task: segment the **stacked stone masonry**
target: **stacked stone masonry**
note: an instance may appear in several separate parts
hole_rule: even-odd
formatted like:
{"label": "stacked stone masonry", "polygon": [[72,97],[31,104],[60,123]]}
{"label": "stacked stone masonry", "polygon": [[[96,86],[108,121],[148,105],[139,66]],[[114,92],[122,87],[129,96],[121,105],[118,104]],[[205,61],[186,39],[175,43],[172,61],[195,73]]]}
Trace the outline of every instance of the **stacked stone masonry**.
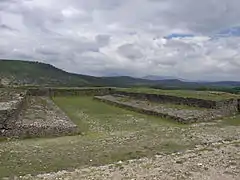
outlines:
{"label": "stacked stone masonry", "polygon": [[239,99],[234,99],[220,100],[218,101],[201,99],[184,97],[168,96],[170,95],[154,94],[140,93],[128,92],[122,91],[112,90],[111,94],[113,95],[117,95],[128,96],[137,99],[142,100],[146,100],[151,102],[164,103],[170,103],[174,104],[185,105],[195,107],[205,108],[210,109],[214,109],[221,110],[224,115],[230,115],[239,112],[239,106],[240,102]]}
{"label": "stacked stone masonry", "polygon": [[[171,96],[158,94],[137,93],[121,91],[112,90],[111,95],[99,96],[95,96],[95,99],[117,106],[125,108],[146,114],[158,116],[171,119],[183,123],[204,122],[232,115],[239,113],[240,101],[239,99],[230,99],[217,101],[191,98]],[[179,109],[166,107],[164,104],[169,104],[173,104],[187,106],[191,107],[195,107],[197,109]],[[122,101],[121,97],[129,100],[126,101]]]}
{"label": "stacked stone masonry", "polygon": [[58,96],[83,96],[83,95],[87,96],[102,95],[110,94],[113,90],[112,88],[71,88],[73,89],[67,88],[43,88],[41,89],[33,88],[28,90],[28,95],[35,96],[51,96],[49,97]]}
{"label": "stacked stone masonry", "polygon": [[7,129],[9,128],[9,124],[13,123],[18,119],[18,115],[24,106],[26,102],[26,97],[27,91],[15,90],[4,89],[0,89],[0,129]]}
{"label": "stacked stone masonry", "polygon": [[3,136],[12,137],[39,137],[54,136],[73,135],[78,134],[79,130],[77,126],[67,117],[65,113],[60,110],[48,97],[27,97],[27,108],[19,114],[18,120],[12,125],[11,129],[6,130],[1,132]]}
{"label": "stacked stone masonry", "polygon": [[[72,135],[80,133],[78,127],[67,117],[65,113],[60,110],[53,102],[50,98],[44,96],[40,97],[29,96],[29,91],[25,90],[1,89],[0,92],[0,136],[11,137],[36,137],[53,136]],[[41,94],[42,92],[38,93]]]}
{"label": "stacked stone masonry", "polygon": [[97,100],[116,106],[134,111],[150,115],[158,116],[164,118],[171,119],[181,123],[188,124],[186,123],[204,122],[223,117],[224,115],[220,112],[222,111],[211,109],[182,109],[171,107],[164,106],[164,104],[153,104],[146,102],[148,101],[130,99],[127,101],[122,101],[120,97],[109,95],[105,95],[107,96],[95,96],[94,98]]}

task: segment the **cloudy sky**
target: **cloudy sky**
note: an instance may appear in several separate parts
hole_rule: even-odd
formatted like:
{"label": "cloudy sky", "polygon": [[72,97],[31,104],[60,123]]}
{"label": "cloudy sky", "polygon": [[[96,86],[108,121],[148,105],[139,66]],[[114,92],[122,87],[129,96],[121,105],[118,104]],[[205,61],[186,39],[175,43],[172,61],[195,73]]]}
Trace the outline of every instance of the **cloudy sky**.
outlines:
{"label": "cloudy sky", "polygon": [[98,76],[115,75],[129,75],[139,77],[147,75],[172,76],[195,80],[240,80],[240,0],[234,0],[120,0],[0,0],[0,58],[15,59],[36,60],[52,64],[67,71]]}

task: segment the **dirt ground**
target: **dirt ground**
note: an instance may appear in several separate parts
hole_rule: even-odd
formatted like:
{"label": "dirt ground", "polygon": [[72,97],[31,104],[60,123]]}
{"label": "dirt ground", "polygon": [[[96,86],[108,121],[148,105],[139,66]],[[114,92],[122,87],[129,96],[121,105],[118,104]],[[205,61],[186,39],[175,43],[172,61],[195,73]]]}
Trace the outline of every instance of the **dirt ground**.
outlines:
{"label": "dirt ground", "polygon": [[188,179],[201,180],[240,180],[240,141],[231,141],[229,142],[222,142],[216,143],[206,146],[200,146],[192,150],[181,153],[175,153],[167,155],[158,155],[151,158],[145,158],[137,160],[131,160],[124,162],[116,162],[118,163],[97,167],[92,167],[80,169],[75,169],[73,172],[61,171],[54,173],[42,174],[34,177],[30,176],[26,176],[18,179],[31,180],[35,179],[38,180],[60,180],[58,179],[74,180],[107,179],[119,180],[124,179],[135,180],[145,180],[143,179],[160,180]]}

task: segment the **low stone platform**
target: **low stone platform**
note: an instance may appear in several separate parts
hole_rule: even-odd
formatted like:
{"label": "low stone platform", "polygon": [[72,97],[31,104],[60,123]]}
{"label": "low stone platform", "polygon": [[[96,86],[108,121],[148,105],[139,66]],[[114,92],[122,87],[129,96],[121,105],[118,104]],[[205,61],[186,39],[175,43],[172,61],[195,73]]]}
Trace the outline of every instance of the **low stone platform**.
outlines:
{"label": "low stone platform", "polygon": [[[181,105],[185,105],[193,107],[201,108],[216,109],[221,109],[221,113],[225,115],[225,116],[232,115],[232,114],[240,112],[239,109],[240,104],[239,103],[239,96],[235,95],[230,96],[230,94],[228,98],[222,98],[216,99],[216,97],[212,99],[207,99],[201,98],[198,96],[194,98],[192,97],[176,96],[172,95],[162,94],[134,92],[130,92],[118,90],[113,90],[111,94],[114,95],[119,95],[126,96],[139,100],[146,100],[150,102],[163,103],[168,103]],[[217,92],[220,93],[222,92]]]}
{"label": "low stone platform", "polygon": [[176,107],[178,106],[174,105],[172,107],[168,104],[152,103],[147,101],[134,99],[124,96],[119,96],[107,95],[105,96],[95,96],[94,98],[101,101],[117,106],[125,108],[142,113],[152,115],[158,116],[166,118],[172,119],[178,122],[185,123],[203,122],[208,121],[214,119],[223,117],[223,114],[218,110],[209,109],[203,108],[184,107],[182,106]]}
{"label": "low stone platform", "polygon": [[49,98],[45,97],[27,97],[26,106],[24,110],[20,112],[18,120],[12,124],[8,124],[8,129],[3,129],[1,133],[2,136],[11,137],[39,137],[54,136],[73,135],[79,133],[78,127],[65,115],[65,113],[60,110]]}

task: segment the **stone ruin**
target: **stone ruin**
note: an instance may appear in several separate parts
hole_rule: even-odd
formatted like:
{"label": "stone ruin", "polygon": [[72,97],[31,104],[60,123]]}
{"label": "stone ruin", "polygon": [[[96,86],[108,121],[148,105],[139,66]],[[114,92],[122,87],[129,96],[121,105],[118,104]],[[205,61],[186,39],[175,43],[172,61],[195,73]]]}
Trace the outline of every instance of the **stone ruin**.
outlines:
{"label": "stone ruin", "polygon": [[178,122],[187,124],[188,123],[205,122],[216,119],[222,118],[228,116],[234,115],[240,112],[240,99],[235,98],[223,100],[209,100],[193,98],[172,96],[168,95],[157,94],[139,93],[120,91],[111,91],[111,94],[103,96],[95,96],[94,99],[113,105],[142,113],[161,117],[171,119]]}
{"label": "stone ruin", "polygon": [[[73,135],[79,133],[78,127],[67,117],[65,113],[60,110],[48,97],[41,97],[29,98],[29,91],[27,90],[0,89],[0,136],[7,137],[39,137],[54,136]],[[44,101],[44,104],[42,106],[36,103],[37,99],[39,101]]]}
{"label": "stone ruin", "polygon": [[26,92],[26,91],[19,92],[15,91],[8,90],[4,89],[5,90],[0,90],[0,129],[7,129],[8,127],[9,122],[13,120],[16,120],[19,113],[23,107],[25,102]]}
{"label": "stone ruin", "polygon": [[[96,100],[131,110],[146,114],[167,118],[183,123],[190,123],[207,121],[232,115],[239,113],[240,107],[240,99],[230,99],[218,101],[192,98],[187,98],[156,94],[138,93],[120,91],[113,88],[77,88],[73,89],[65,88],[42,88],[44,89],[34,88],[25,90],[7,89],[0,89],[0,136],[9,137],[37,137],[56,136],[73,135],[81,133],[78,128],[59,107],[58,108],[50,98],[54,96],[92,96]],[[40,105],[37,103],[38,101],[45,102]],[[174,106],[169,106],[170,103]]]}

